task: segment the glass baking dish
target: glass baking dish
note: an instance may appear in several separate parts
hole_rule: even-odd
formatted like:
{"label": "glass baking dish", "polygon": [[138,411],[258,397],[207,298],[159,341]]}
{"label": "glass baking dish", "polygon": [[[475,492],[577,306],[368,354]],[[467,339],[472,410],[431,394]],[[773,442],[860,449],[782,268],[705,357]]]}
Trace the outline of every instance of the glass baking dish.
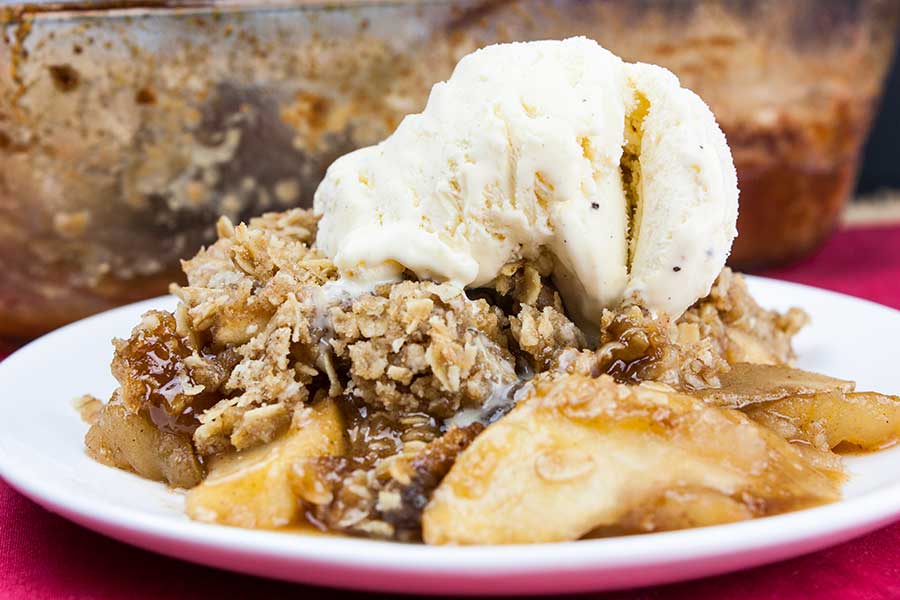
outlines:
{"label": "glass baking dish", "polygon": [[328,164],[343,152],[384,139],[405,114],[421,110],[432,83],[446,78],[459,57],[485,44],[501,41],[589,36],[626,59],[658,63],[671,69],[712,106],[732,146],[741,186],[741,218],[732,263],[744,267],[783,261],[811,249],[831,231],[853,185],[860,153],[892,52],[900,3],[892,0],[766,2],[762,0],[654,1],[631,2],[560,0],[403,1],[359,2],[109,2],[0,4],[0,336],[30,336],[107,307],[164,292],[168,281],[179,278],[178,261],[213,239],[215,219],[222,213],[238,221],[263,212],[308,204]]}

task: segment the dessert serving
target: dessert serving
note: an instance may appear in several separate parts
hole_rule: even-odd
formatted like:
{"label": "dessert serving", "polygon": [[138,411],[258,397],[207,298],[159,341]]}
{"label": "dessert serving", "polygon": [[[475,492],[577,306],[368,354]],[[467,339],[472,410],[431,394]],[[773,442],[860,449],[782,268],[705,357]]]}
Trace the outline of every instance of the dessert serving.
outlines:
{"label": "dessert serving", "polygon": [[886,448],[900,436],[900,398],[855,390],[854,383],[792,368],[792,338],[808,320],[802,309],[774,313],[756,304],[741,277],[724,266],[737,231],[738,187],[731,152],[708,107],[664,68],[623,61],[586,38],[489,46],[462,58],[448,81],[435,85],[423,113],[407,116],[388,139],[335,160],[316,193],[314,209],[273,213],[236,226],[224,217],[218,224],[218,241],[182,264],[189,285],[172,287],[180,301],[175,312],[150,311],[116,347],[111,369],[120,385],[106,404],[85,396],[79,407],[91,425],[84,442],[92,458],[186,490],[186,512],[195,520],[252,528],[308,526],[334,533],[433,544],[490,544],[549,542],[719,524],[785,512],[838,500],[845,478],[839,451]]}

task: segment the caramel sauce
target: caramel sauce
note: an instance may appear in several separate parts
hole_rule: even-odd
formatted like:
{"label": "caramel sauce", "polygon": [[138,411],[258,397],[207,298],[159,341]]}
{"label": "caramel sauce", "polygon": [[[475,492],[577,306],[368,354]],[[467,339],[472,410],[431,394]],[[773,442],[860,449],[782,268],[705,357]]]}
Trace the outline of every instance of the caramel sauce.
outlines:
{"label": "caramel sauce", "polygon": [[[233,365],[235,359],[228,351],[218,355],[203,353],[202,357],[211,360],[210,373],[200,373],[184,364],[185,359],[193,354],[186,342],[175,331],[175,319],[170,313],[154,312],[149,319],[156,319],[155,325],[142,328],[133,335],[128,344],[117,349],[117,354],[124,364],[124,368],[114,368],[116,377],[124,387],[140,386],[139,393],[128,396],[142,398],[138,410],[143,411],[161,431],[190,436],[199,424],[197,416],[220,399],[216,374],[220,380]],[[194,394],[194,389],[201,386],[203,391]]]}
{"label": "caramel sauce", "polygon": [[322,537],[326,536],[331,537],[349,537],[340,534],[334,531],[326,531],[319,528],[308,522],[303,521],[295,523],[270,530],[276,533],[281,533],[293,535],[300,535]]}

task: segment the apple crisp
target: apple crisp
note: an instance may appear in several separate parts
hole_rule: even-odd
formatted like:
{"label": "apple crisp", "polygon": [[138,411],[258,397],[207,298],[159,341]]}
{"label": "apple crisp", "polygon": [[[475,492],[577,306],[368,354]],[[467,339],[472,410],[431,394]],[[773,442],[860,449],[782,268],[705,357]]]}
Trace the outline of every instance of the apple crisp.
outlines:
{"label": "apple crisp", "polygon": [[362,291],[338,279],[336,267],[315,246],[317,218],[300,208],[234,226],[224,217],[218,224],[218,241],[183,264],[189,285],[171,289],[180,301],[175,312],[148,311],[127,339],[116,340],[112,370],[120,386],[102,408],[87,400],[80,403],[91,424],[84,443],[96,460],[188,490],[187,513],[195,519],[239,526],[273,528],[304,522],[326,531],[377,538],[434,543],[498,543],[547,541],[705,525],[773,514],[837,499],[843,474],[833,448],[848,446],[870,449],[893,443],[900,432],[900,402],[897,398],[853,392],[853,384],[793,369],[791,340],[808,319],[799,308],[782,313],[762,309],[752,298],[742,277],[725,268],[709,293],[675,321],[633,304],[605,311],[593,331],[583,330],[571,319],[550,277],[550,257],[509,264],[488,287],[470,290],[411,278]]}

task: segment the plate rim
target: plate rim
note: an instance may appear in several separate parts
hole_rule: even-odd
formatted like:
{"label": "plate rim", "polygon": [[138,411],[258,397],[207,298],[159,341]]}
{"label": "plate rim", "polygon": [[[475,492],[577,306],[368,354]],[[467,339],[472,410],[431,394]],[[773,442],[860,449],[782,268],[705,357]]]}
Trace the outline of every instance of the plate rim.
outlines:
{"label": "plate rim", "polygon": [[[771,562],[797,554],[789,545],[804,545],[804,552],[815,550],[875,529],[900,518],[900,479],[858,496],[818,507],[736,523],[676,531],[590,540],[523,545],[487,546],[430,546],[331,536],[306,536],[279,532],[241,529],[154,514],[104,501],[101,505],[86,496],[68,496],[66,485],[27,476],[27,463],[17,464],[5,441],[0,440],[0,476],[16,490],[55,513],[108,536],[155,551],[188,558],[170,550],[160,551],[159,546],[174,543],[215,551],[230,550],[233,554],[332,566],[348,569],[418,576],[464,574],[477,580],[528,576],[536,571],[543,573],[583,572],[588,569],[609,569],[667,565],[766,551],[770,553],[756,561],[742,560],[743,567]],[[92,321],[109,318],[113,313],[137,311],[138,307],[158,307],[173,300],[171,296],[162,296],[109,310],[61,328],[27,344],[0,363],[0,382],[15,372],[19,361],[75,328],[89,326]],[[752,286],[767,285],[789,289],[801,286],[817,294],[833,295],[900,318],[898,310],[871,301],[807,285],[747,275]],[[358,586],[342,581],[341,587],[416,592],[399,581],[398,585]],[[312,576],[289,579],[311,583],[338,585]],[[259,569],[242,569],[229,564],[228,569],[259,574]],[[705,568],[704,575],[733,569],[726,565],[720,570]],[[616,587],[574,586],[570,591]],[[654,583],[675,580],[667,577]],[[123,471],[122,476],[138,478]]]}

